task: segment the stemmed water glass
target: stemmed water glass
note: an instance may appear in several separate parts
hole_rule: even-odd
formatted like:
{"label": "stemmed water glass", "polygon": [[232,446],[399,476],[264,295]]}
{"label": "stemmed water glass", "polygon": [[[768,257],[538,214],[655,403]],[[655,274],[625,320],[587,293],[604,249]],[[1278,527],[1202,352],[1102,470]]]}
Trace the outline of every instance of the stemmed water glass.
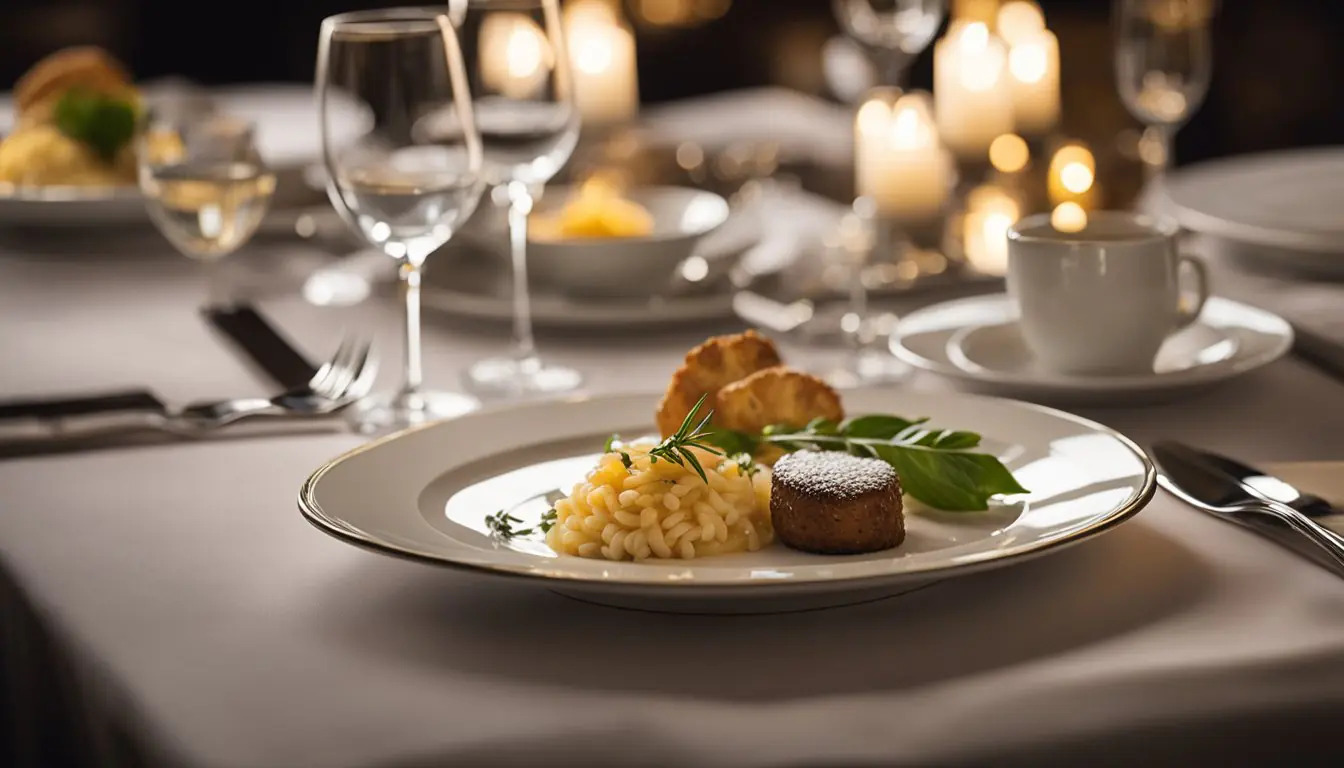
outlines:
{"label": "stemmed water glass", "polygon": [[[458,415],[478,407],[478,401],[465,394],[424,390],[420,338],[420,287],[426,258],[446,243],[474,211],[481,194],[482,149],[462,54],[445,6],[362,11],[328,17],[321,25],[316,80],[328,193],[338,213],[371,245],[397,260],[405,297],[405,350],[404,383],[398,391],[365,403],[355,417],[365,430],[401,426]],[[360,139],[348,144],[336,144],[338,111],[332,106],[338,98],[365,105],[374,119],[372,129]]]}
{"label": "stemmed water glass", "polygon": [[583,380],[577,371],[544,361],[537,352],[532,329],[526,255],[528,217],[539,189],[563,167],[576,147],[580,127],[557,0],[459,0],[448,5],[463,48],[484,149],[483,174],[495,205],[506,213],[513,278],[514,339],[511,355],[479,361],[468,369],[465,379],[469,389],[484,396],[521,396],[563,392],[577,388]]}
{"label": "stemmed water glass", "polygon": [[255,146],[253,124],[218,113],[151,116],[136,146],[138,181],[152,222],[181,253],[202,263],[206,270],[208,306],[226,305],[232,301],[218,271],[222,260],[248,242],[255,233],[269,206],[277,182]]}
{"label": "stemmed water glass", "polygon": [[1212,61],[1210,25],[1215,0],[1114,0],[1115,62],[1118,89],[1128,110],[1148,127],[1146,139],[1154,150],[1142,153],[1149,172],[1162,173],[1172,164],[1174,136],[1179,129],[1203,103],[1211,79]]}
{"label": "stemmed water glass", "polygon": [[936,34],[946,12],[946,0],[833,0],[834,13],[845,33],[860,43],[877,65],[881,84],[904,88],[906,73],[912,60],[928,46]]}

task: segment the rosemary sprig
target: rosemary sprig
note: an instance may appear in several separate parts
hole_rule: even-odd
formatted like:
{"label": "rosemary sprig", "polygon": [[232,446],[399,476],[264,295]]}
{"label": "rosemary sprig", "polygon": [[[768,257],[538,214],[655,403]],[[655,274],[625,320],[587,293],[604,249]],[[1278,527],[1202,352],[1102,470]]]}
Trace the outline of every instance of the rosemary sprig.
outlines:
{"label": "rosemary sprig", "polygon": [[693,470],[703,481],[708,482],[707,475],[702,465],[690,449],[696,448],[715,455],[723,455],[722,451],[710,441],[714,433],[707,429],[714,413],[711,408],[697,424],[696,417],[708,394],[701,396],[686,417],[676,432],[666,438],[649,451],[650,463],[662,459]]}
{"label": "rosemary sprig", "polygon": [[531,535],[539,531],[544,534],[549,532],[554,526],[557,520],[557,511],[553,508],[542,515],[537,526],[524,528],[514,528],[514,524],[520,524],[524,521],[503,510],[485,517],[486,526],[492,536],[500,540],[508,540],[515,537]]}

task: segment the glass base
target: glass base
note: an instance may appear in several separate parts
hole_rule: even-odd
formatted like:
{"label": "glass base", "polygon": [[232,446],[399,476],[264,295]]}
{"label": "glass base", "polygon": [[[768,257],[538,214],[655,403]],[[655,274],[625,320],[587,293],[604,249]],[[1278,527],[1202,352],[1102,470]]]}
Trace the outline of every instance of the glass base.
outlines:
{"label": "glass base", "polygon": [[549,364],[534,356],[526,358],[493,358],[480,361],[470,367],[464,376],[464,383],[468,390],[482,397],[503,398],[512,398],[566,393],[579,388],[583,382],[582,376],[574,369]]}
{"label": "glass base", "polygon": [[481,403],[471,396],[459,393],[430,391],[421,391],[414,393],[401,392],[373,396],[360,403],[351,413],[351,421],[358,430],[365,433],[394,430],[438,420],[460,416],[478,409]]}
{"label": "glass base", "polygon": [[911,366],[886,352],[878,350],[868,350],[857,353],[849,359],[847,367],[829,373],[823,378],[832,386],[838,389],[851,389],[867,386],[875,386],[901,383],[909,379],[912,373]]}

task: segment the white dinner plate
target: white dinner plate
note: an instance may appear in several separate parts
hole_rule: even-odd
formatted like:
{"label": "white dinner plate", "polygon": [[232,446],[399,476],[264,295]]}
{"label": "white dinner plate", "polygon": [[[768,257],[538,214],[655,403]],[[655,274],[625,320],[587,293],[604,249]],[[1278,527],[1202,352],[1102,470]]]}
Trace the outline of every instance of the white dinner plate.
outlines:
{"label": "white dinner plate", "polygon": [[971,390],[1057,404],[1131,405],[1172,400],[1249,373],[1278,359],[1290,350],[1295,336],[1289,322],[1272,313],[1220,297],[1209,298],[1197,322],[1169,338],[1159,353],[1153,373],[1117,376],[1081,376],[1052,373],[1031,361],[1015,328],[1017,309],[1013,300],[1004,293],[943,302],[903,317],[891,339],[890,348],[897,357],[919,369],[956,381]]}
{"label": "white dinner plate", "polygon": [[[211,89],[207,93],[220,112],[241,117],[255,123],[258,149],[270,167],[282,174],[298,177],[306,166],[321,161],[320,131],[312,86],[300,84],[264,84]],[[113,188],[52,187],[36,189],[20,189],[11,194],[0,193],[0,226],[50,227],[107,226],[139,224],[148,220],[138,187],[129,186]],[[353,141],[367,131],[373,121],[367,109],[352,102],[338,101],[333,112],[336,140],[343,142]],[[0,99],[0,135],[8,134],[14,122],[12,102],[7,96]],[[150,87],[146,97],[152,102],[155,91]]]}
{"label": "white dinner plate", "polygon": [[1344,196],[1344,147],[1322,147],[1263,153],[1208,161],[1177,169],[1146,195],[1144,207],[1176,218],[1186,229],[1270,250],[1274,267],[1344,275],[1344,219],[1340,206]]}
{"label": "white dinner plate", "polygon": [[610,605],[668,611],[746,613],[802,609],[847,604],[893,595],[945,578],[1015,563],[1083,540],[1120,524],[1141,509],[1155,492],[1155,470],[1142,451],[1128,439],[1102,425],[1069,414],[1019,402],[957,394],[919,393],[888,389],[859,389],[843,393],[848,413],[888,413],[928,417],[933,425],[981,432],[984,451],[996,454],[1031,493],[1004,500],[986,513],[907,513],[907,540],[896,549],[861,555],[827,556],[800,553],[775,543],[757,552],[667,562],[615,562],[554,554],[538,537],[499,541],[489,535],[484,517],[506,509],[531,526],[550,505],[546,495],[580,481],[599,456],[604,439],[614,431],[629,436],[651,433],[657,395],[623,395],[540,402],[486,411],[407,430],[359,447],[319,468],[300,488],[299,509],[312,524],[341,540],[384,553],[470,571],[529,580],[569,596]]}

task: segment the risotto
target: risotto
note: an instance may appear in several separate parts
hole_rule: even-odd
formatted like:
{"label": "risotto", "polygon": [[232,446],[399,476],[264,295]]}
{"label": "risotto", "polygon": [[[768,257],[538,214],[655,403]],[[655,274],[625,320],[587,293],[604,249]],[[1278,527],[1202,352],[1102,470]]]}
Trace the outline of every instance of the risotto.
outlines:
{"label": "risotto", "polygon": [[584,482],[577,483],[567,497],[555,503],[556,519],[545,540],[557,553],[612,560],[685,559],[761,549],[773,540],[769,504],[771,482],[768,467],[742,466],[736,461],[692,448],[706,473],[707,483],[693,469],[664,460],[651,461],[648,451],[657,443],[638,441],[604,454]]}

